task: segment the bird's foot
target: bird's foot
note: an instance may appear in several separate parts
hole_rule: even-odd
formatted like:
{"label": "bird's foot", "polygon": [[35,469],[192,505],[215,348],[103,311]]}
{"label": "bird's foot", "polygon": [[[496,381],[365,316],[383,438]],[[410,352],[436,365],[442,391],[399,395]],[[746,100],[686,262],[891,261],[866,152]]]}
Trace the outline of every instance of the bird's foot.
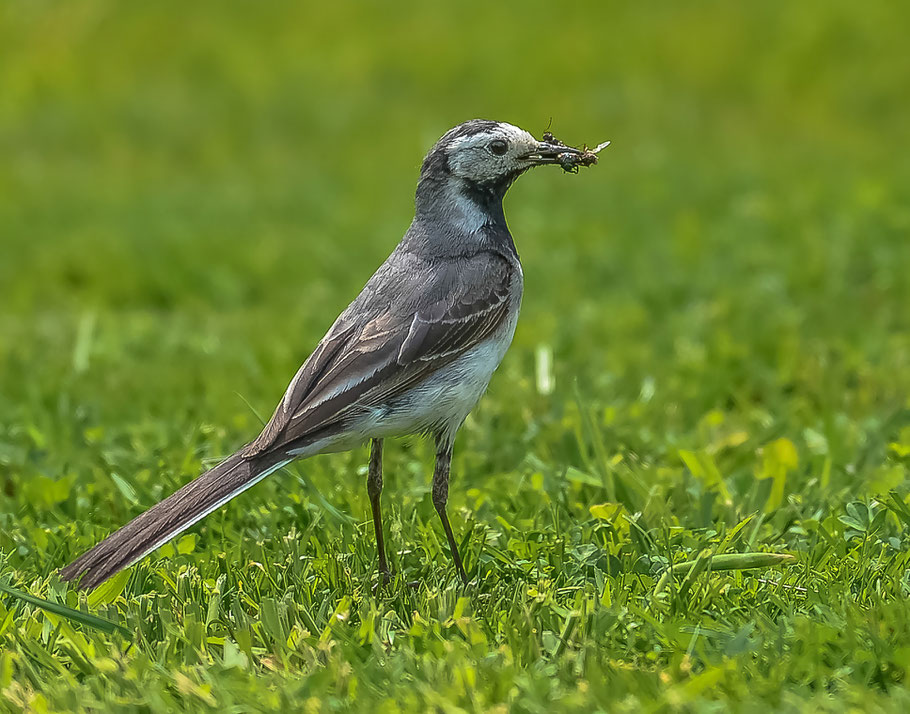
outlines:
{"label": "bird's foot", "polygon": [[382,588],[390,584],[393,580],[394,576],[390,569],[386,568],[380,567],[378,573],[378,582],[374,585],[373,590],[374,594],[378,592]]}

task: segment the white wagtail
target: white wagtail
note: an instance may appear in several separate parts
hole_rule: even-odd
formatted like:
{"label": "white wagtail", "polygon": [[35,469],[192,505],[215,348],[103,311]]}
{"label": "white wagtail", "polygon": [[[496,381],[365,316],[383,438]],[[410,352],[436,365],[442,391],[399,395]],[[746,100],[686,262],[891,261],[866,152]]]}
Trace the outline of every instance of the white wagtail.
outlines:
{"label": "white wagtail", "polygon": [[90,589],[137,561],[248,488],[295,459],[349,449],[372,440],[367,481],[382,577],[390,576],[385,554],[380,508],[382,443],[385,437],[427,433],[435,438],[436,455],[431,493],[460,578],[468,582],[446,512],[453,441],[460,426],[481,397],[513,338],[523,289],[522,269],[503,211],[503,196],[518,176],[536,165],[555,164],[569,170],[594,162],[593,153],[566,146],[547,133],[543,142],[510,123],[471,119],[447,132],[424,157],[417,188],[415,217],[400,243],[334,324],[292,380],[269,422],[254,440],[121,528],[59,572],[62,578]]}

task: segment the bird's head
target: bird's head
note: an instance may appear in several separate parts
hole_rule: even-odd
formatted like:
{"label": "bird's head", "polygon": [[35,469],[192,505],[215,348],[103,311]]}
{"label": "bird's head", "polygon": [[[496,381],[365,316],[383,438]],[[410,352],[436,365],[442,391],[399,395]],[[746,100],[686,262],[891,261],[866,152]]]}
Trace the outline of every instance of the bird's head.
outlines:
{"label": "bird's head", "polygon": [[518,176],[534,166],[559,163],[558,155],[568,153],[582,154],[581,150],[563,145],[536,140],[531,134],[512,124],[480,119],[475,119],[463,123],[446,132],[427,154],[422,165],[417,195],[419,213],[424,209],[437,211],[450,203],[460,203],[467,201],[489,214],[502,215],[501,201],[508,189]]}
{"label": "bird's head", "polygon": [[558,163],[557,157],[564,153],[583,153],[579,149],[540,141],[519,127],[503,122],[475,119],[460,124],[443,135],[426,156],[422,168],[421,175],[443,180],[449,178],[472,183],[481,187],[508,186],[522,173],[537,165]]}

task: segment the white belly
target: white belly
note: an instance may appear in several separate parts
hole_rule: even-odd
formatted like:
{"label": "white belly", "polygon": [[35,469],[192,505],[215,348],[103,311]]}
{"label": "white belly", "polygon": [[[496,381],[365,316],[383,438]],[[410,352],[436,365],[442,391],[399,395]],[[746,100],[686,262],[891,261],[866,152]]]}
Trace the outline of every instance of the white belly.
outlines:
{"label": "white belly", "polygon": [[347,433],[311,444],[293,454],[299,456],[309,456],[313,454],[348,450],[372,438],[393,437],[432,431],[442,433],[447,439],[453,439],[457,430],[484,393],[494,372],[502,360],[512,340],[518,315],[517,308],[496,333],[389,404],[364,411],[363,415],[352,422]]}
{"label": "white belly", "polygon": [[514,323],[510,329],[486,340],[417,386],[398,400],[376,426],[381,430],[380,436],[419,432],[438,429],[451,432],[452,436],[481,398],[510,344],[514,330]]}

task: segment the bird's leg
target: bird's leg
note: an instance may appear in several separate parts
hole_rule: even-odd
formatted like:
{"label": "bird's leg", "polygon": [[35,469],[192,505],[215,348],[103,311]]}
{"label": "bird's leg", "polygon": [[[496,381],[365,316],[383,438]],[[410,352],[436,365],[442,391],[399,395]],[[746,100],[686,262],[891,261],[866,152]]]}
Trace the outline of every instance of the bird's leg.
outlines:
{"label": "bird's leg", "polygon": [[452,452],[451,442],[438,437],[436,443],[437,449],[432,488],[432,500],[442,522],[457,572],[464,583],[468,584],[468,578],[465,572],[446,511],[446,505],[448,496],[450,468]]}
{"label": "bird's leg", "polygon": [[367,488],[371,506],[377,546],[379,565],[379,570],[382,578],[387,581],[391,579],[391,574],[386,559],[380,504],[380,497],[383,485],[382,470],[382,439],[372,439],[367,482]]}

